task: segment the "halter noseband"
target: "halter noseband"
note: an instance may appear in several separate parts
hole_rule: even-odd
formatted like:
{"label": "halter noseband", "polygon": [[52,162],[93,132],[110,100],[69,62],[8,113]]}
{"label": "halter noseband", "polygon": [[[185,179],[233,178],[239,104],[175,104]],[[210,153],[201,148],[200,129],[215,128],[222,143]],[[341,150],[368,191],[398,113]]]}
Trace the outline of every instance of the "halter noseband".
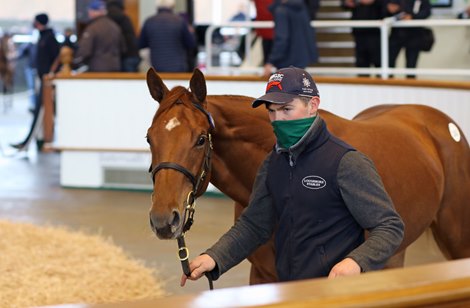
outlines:
{"label": "halter noseband", "polygon": [[[157,172],[163,169],[172,169],[182,173],[189,179],[192,184],[193,188],[188,194],[186,200],[186,204],[183,217],[183,223],[182,234],[177,238],[178,248],[178,257],[181,262],[182,268],[185,275],[189,276],[191,273],[189,265],[189,252],[186,246],[184,236],[186,232],[188,232],[194,221],[195,204],[196,198],[200,196],[203,192],[201,191],[206,177],[209,173],[211,168],[211,154],[213,147],[211,133],[215,127],[213,119],[209,112],[204,109],[198,104],[192,104],[206,116],[210,125],[208,133],[202,136],[208,140],[205,144],[205,149],[204,158],[197,179],[188,169],[177,163],[171,162],[162,162],[154,167],[150,166],[149,171],[151,175],[152,182],[155,183],[155,176]],[[208,273],[205,274],[209,282],[209,287],[212,291],[213,287],[212,279]]]}

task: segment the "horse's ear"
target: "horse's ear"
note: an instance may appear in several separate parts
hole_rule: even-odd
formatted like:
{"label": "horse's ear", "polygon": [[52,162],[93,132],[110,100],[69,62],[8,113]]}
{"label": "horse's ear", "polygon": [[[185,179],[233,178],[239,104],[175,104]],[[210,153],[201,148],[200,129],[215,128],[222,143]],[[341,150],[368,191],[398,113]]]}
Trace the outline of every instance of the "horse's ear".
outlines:
{"label": "horse's ear", "polygon": [[154,100],[158,101],[156,102],[161,102],[166,95],[167,95],[169,91],[168,89],[161,78],[157,73],[153,67],[151,67],[147,72],[147,78],[146,76],[147,83],[150,93]]}
{"label": "horse's ear", "polygon": [[207,92],[205,79],[203,74],[200,70],[196,68],[194,71],[190,81],[190,89],[197,103],[202,104],[203,104],[206,98]]}

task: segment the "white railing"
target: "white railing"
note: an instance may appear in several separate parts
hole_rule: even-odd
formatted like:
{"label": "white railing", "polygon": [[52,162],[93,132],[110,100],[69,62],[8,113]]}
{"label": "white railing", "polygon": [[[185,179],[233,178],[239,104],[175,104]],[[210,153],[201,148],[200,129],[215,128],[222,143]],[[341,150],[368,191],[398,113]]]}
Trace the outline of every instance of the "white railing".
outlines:
{"label": "white railing", "polygon": [[[470,20],[448,19],[431,19],[419,20],[397,21],[392,18],[387,18],[382,20],[368,21],[345,21],[347,20],[315,21],[310,22],[313,28],[335,28],[346,27],[365,28],[376,27],[380,29],[381,37],[381,52],[382,66],[379,68],[362,68],[340,67],[306,67],[307,71],[317,74],[367,74],[380,75],[382,79],[386,79],[393,74],[437,75],[462,76],[470,76],[470,69],[462,69],[420,68],[411,69],[403,68],[391,68],[388,66],[389,58],[388,47],[389,43],[388,38],[390,28],[395,27],[414,27],[418,26],[435,27],[465,27],[470,26]],[[274,22],[270,21],[258,21],[254,22],[230,22],[211,25],[207,28],[205,35],[206,73],[216,74],[220,73],[232,75],[237,75],[249,73],[254,74],[262,74],[263,68],[259,66],[229,67],[220,68],[213,65],[212,60],[213,54],[212,37],[215,30],[222,27],[258,29],[259,28],[270,28],[274,27]],[[250,49],[251,35],[249,31],[245,43],[245,57],[250,57]]]}

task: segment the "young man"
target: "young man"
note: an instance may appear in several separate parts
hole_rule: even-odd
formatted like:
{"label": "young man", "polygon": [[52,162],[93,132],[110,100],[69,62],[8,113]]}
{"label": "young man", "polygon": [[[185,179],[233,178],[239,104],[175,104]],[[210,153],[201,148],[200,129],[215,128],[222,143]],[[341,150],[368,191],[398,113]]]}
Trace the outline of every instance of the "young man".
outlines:
{"label": "young man", "polygon": [[33,27],[39,31],[39,39],[35,48],[35,57],[34,62],[40,83],[35,99],[36,103],[33,109],[33,119],[28,133],[26,137],[23,141],[16,144],[11,144],[12,147],[21,151],[27,150],[32,138],[36,138],[36,141],[38,150],[42,150],[44,141],[42,136],[35,136],[35,128],[38,122],[40,115],[40,111],[42,107],[43,85],[43,77],[50,72],[54,62],[58,56],[60,51],[60,44],[56,39],[53,29],[48,26],[49,22],[48,14],[42,13],[35,15],[33,23]]}
{"label": "young man", "polygon": [[[270,77],[265,94],[253,102],[253,108],[265,104],[278,142],[260,167],[253,189],[250,203],[232,228],[213,246],[190,263],[191,275],[182,277],[181,283],[183,287],[187,279],[196,280],[208,271],[214,280],[248,256],[260,245],[266,242],[275,230],[276,269],[279,279],[285,281],[322,277],[334,278],[338,276],[355,275],[365,271],[381,269],[402,242],[404,226],[402,220],[395,210],[372,161],[354,148],[329,133],[325,122],[318,113],[320,98],[315,82],[305,70],[294,67],[279,70]],[[364,237],[364,230],[368,230],[368,238]]]}

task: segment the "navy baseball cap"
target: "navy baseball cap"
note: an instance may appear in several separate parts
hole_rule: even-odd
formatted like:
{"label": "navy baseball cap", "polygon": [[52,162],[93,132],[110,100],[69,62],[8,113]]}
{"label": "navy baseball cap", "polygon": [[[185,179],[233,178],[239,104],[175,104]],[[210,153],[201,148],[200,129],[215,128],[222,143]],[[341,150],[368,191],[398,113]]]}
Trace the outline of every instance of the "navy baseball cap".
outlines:
{"label": "navy baseball cap", "polygon": [[106,8],[106,3],[102,0],[93,0],[89,2],[88,7],[89,10],[102,10]]}
{"label": "navy baseball cap", "polygon": [[313,79],[309,73],[303,69],[292,66],[281,69],[270,76],[266,89],[266,94],[253,101],[252,106],[254,108],[266,103],[285,104],[300,96],[310,97],[319,96],[319,92]]}

